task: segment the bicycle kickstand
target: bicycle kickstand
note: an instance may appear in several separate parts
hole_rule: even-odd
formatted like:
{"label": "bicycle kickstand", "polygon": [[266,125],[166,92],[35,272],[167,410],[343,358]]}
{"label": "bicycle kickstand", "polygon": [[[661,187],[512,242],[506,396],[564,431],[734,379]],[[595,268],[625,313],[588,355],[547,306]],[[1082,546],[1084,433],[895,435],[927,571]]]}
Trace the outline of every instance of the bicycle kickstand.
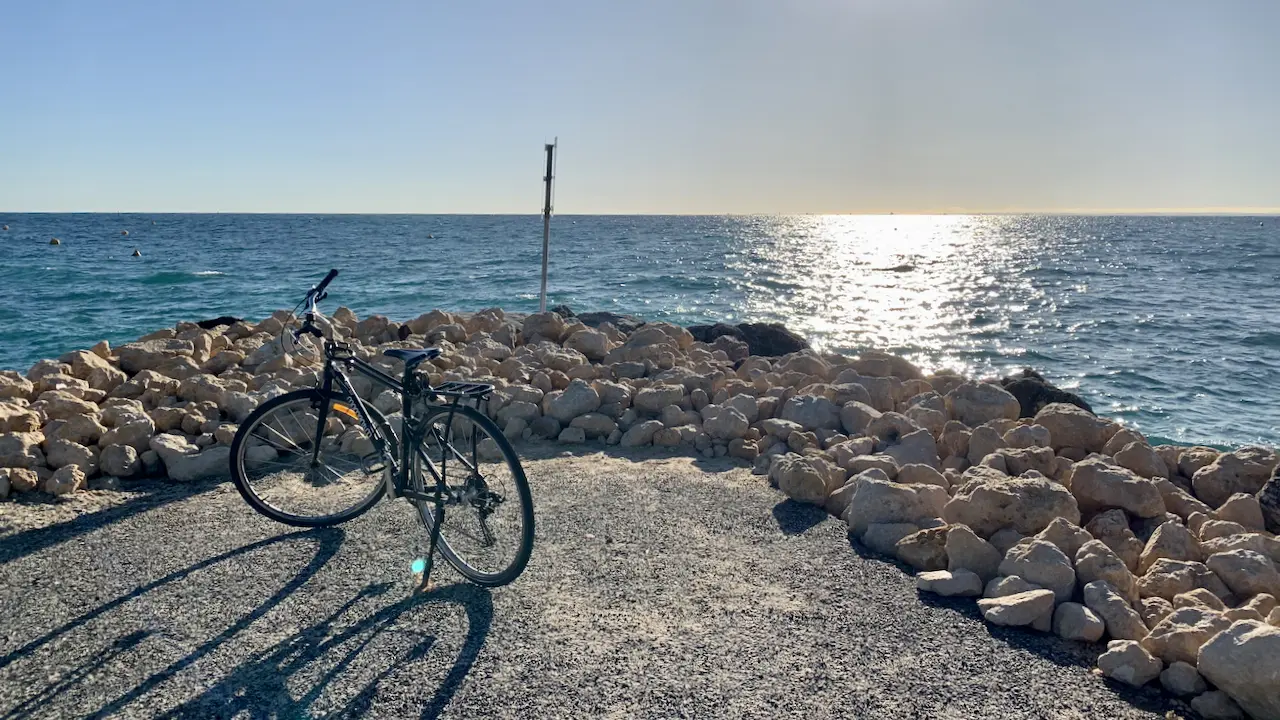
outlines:
{"label": "bicycle kickstand", "polygon": [[436,507],[435,520],[432,525],[429,537],[429,545],[428,552],[424,560],[421,582],[415,591],[416,595],[428,592],[430,576],[433,569],[436,550],[440,533],[440,528],[443,518],[443,503],[437,503]]}

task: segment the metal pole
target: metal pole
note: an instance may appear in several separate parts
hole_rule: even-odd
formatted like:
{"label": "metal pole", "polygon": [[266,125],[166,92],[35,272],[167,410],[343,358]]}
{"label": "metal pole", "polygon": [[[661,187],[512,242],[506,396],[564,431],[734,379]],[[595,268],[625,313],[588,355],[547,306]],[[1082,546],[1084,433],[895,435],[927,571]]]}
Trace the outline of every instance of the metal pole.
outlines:
{"label": "metal pole", "polygon": [[545,197],[543,213],[544,225],[542,259],[541,288],[539,312],[547,312],[547,286],[550,219],[552,208],[553,155],[555,147],[554,143],[545,145],[546,157],[546,173],[544,177],[545,187]]}

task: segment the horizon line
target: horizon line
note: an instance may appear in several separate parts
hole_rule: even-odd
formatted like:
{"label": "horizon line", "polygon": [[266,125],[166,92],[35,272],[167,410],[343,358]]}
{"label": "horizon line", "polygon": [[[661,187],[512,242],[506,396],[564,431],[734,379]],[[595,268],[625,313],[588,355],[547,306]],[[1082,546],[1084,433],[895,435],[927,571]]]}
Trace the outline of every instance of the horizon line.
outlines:
{"label": "horizon line", "polygon": [[[634,217],[641,216],[664,217],[777,217],[800,216],[858,216],[877,217],[900,216],[1058,216],[1147,217],[1212,216],[1222,217],[1237,216],[1280,216],[1280,207],[1270,208],[1214,208],[1182,209],[1164,208],[1134,209],[996,210],[954,210],[807,212],[588,212],[552,213],[555,217]],[[541,217],[542,212],[404,212],[318,211],[164,210],[90,210],[86,211],[64,210],[0,210],[0,216],[13,215],[280,215],[303,216],[478,216]]]}

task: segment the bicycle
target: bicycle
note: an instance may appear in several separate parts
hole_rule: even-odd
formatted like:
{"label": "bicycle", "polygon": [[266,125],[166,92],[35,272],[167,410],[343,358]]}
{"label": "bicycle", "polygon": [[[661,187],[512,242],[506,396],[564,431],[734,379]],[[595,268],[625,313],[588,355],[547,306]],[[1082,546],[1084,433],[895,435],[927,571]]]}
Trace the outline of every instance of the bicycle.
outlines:
{"label": "bicycle", "polygon": [[[494,391],[492,384],[448,381],[434,387],[419,366],[441,354],[439,348],[389,349],[382,354],[405,364],[400,380],[357,356],[351,345],[342,342],[317,307],[338,272],[335,268],[305,294],[300,328],[280,331],[281,351],[308,350],[324,357],[319,386],[285,393],[260,404],[240,426],[230,447],[231,474],[241,495],[253,509],[277,521],[299,527],[332,526],[364,514],[385,495],[407,499],[429,536],[427,555],[414,561],[413,572],[422,574],[421,588],[426,588],[437,549],[458,572],[476,584],[493,587],[510,583],[522,573],[532,553],[534,521],[531,493],[519,459],[504,433],[478,408]],[[389,417],[357,393],[347,373],[355,373],[400,395],[399,415]],[[500,538],[515,544],[491,567],[482,562],[497,551]],[[476,540],[477,550],[461,547],[467,540]]]}

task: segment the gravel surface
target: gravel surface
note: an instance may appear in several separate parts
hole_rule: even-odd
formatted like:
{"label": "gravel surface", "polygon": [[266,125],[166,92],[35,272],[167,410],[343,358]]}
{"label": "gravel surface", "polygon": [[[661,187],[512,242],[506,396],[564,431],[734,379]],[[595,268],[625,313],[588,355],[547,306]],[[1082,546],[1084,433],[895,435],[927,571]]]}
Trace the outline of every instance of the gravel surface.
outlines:
{"label": "gravel surface", "polygon": [[1090,673],[1097,650],[1033,632],[987,627],[971,602],[920,597],[903,569],[850,547],[843,524],[812,508],[785,501],[761,479],[724,461],[698,461],[655,454],[556,456],[557,448],[541,447],[528,463],[539,524],[533,560],[516,584],[492,591],[472,586],[441,564],[432,591],[415,596],[409,569],[421,536],[407,504],[386,502],[340,529],[296,532],[253,513],[229,484],[176,487],[147,482],[134,493],[87,496],[72,503],[5,503],[0,511],[0,719],[31,717],[734,717],[1154,718],[1186,710],[1154,689],[1128,690]]}

